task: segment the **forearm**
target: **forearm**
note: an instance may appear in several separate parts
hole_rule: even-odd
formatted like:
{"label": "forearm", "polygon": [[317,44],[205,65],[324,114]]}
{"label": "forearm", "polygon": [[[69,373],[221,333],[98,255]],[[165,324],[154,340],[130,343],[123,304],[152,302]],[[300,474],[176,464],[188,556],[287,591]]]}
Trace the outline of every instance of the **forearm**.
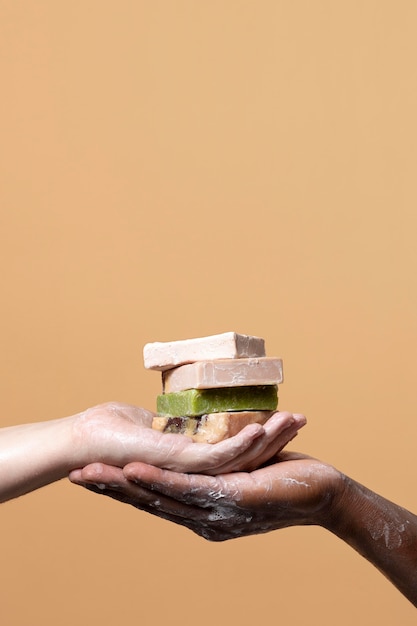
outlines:
{"label": "forearm", "polygon": [[19,496],[67,476],[68,472],[82,461],[79,449],[74,443],[74,424],[77,416],[37,423],[27,424],[0,429],[0,502]]}
{"label": "forearm", "polygon": [[335,505],[331,520],[324,524],[329,530],[341,538],[375,566],[417,607],[417,516],[397,505],[381,497],[353,480],[346,477],[344,491],[339,500]]}

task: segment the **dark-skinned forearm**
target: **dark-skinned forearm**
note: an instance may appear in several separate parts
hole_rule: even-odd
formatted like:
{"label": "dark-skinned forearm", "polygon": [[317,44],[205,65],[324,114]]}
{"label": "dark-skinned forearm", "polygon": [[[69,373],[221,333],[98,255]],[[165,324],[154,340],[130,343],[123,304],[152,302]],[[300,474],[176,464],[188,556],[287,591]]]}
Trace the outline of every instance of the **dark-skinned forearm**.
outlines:
{"label": "dark-skinned forearm", "polygon": [[325,521],[324,526],[342,539],[376,567],[417,607],[417,516],[407,510],[380,496],[349,478],[344,477],[344,488],[339,498],[335,500],[330,518]]}

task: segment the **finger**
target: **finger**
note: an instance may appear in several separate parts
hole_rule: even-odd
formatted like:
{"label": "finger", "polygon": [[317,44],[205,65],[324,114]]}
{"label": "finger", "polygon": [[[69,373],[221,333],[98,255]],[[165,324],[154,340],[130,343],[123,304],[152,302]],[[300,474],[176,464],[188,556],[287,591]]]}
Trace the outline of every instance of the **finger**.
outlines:
{"label": "finger", "polygon": [[184,525],[184,520],[202,523],[208,521],[209,511],[181,502],[128,480],[119,468],[98,463],[84,467],[77,479],[77,484],[84,486],[85,488],[98,494],[105,495],[121,502],[129,504],[139,509],[162,518]]}
{"label": "finger", "polygon": [[128,494],[123,493],[123,486],[129,484],[120,468],[115,467],[99,463],[95,463],[87,466],[81,469],[73,470],[69,475],[69,480],[73,483],[83,487],[88,490],[101,495],[105,495],[117,500],[130,503],[128,498]]}
{"label": "finger", "polygon": [[277,412],[271,416],[271,417],[264,425],[264,429],[268,436],[270,441],[272,441],[284,431],[288,427],[294,427],[297,431],[306,424],[306,419],[304,415],[298,414],[293,414],[286,412]]}
{"label": "finger", "polygon": [[129,488],[122,488],[121,490],[102,488],[94,484],[84,484],[84,488],[97,494],[107,496],[124,504],[128,504],[144,512],[175,524],[184,527],[207,540],[214,541],[224,541],[230,538],[230,533],[222,530],[221,528],[212,528],[211,510],[207,509],[202,509],[181,503],[172,499],[142,488],[130,482]]}
{"label": "finger", "polygon": [[212,476],[186,474],[174,472],[157,468],[143,463],[136,462],[129,464],[123,468],[123,472],[126,478],[140,486],[171,498],[179,502],[205,508],[210,504],[211,498],[216,499],[214,494],[218,494],[222,487],[220,480]]}
{"label": "finger", "polygon": [[81,469],[77,469],[70,472],[69,477],[70,481],[76,484],[86,484],[99,485],[105,487],[117,487],[123,485],[125,482],[125,478],[122,469],[117,467],[100,463],[93,463]]}
{"label": "finger", "polygon": [[285,450],[276,455],[275,459],[272,459],[274,463],[289,461],[296,460],[314,460],[314,458],[308,455],[294,451],[289,451]]}
{"label": "finger", "polygon": [[294,423],[291,424],[281,432],[277,433],[276,437],[272,439],[264,451],[256,458],[246,464],[244,470],[249,472],[259,467],[275,456],[297,436],[300,429],[306,424],[306,418],[302,415],[293,415]]}
{"label": "finger", "polygon": [[[111,488],[102,483],[93,483],[87,482],[78,484],[87,490],[97,494],[106,496],[155,516],[184,525],[182,521],[200,518],[200,510],[193,512],[192,508],[169,498],[155,493],[132,483],[126,480],[126,485]],[[203,515],[207,518],[207,513],[203,511]]]}
{"label": "finger", "polygon": [[68,477],[70,481],[76,484],[81,480],[82,473],[82,469],[74,469],[76,470],[72,470],[69,474]]}
{"label": "finger", "polygon": [[[266,444],[263,450],[260,449],[258,455],[252,453],[251,458],[247,457],[243,466],[234,468],[233,471],[241,469],[248,472],[259,467],[264,463],[277,454],[291,441],[297,436],[298,432],[306,423],[306,418],[301,414],[277,413],[268,420],[264,426],[266,434]],[[232,470],[226,467],[222,471]]]}
{"label": "finger", "polygon": [[276,457],[279,452],[298,435],[297,431],[293,432],[293,430],[290,426],[283,434],[283,437],[285,434],[285,440],[280,439],[270,444],[264,451],[264,452],[250,462],[247,463],[241,471],[251,472],[261,467],[266,463],[272,458]]}
{"label": "finger", "polygon": [[187,472],[207,472],[221,466],[225,463],[237,457],[251,447],[256,440],[264,435],[264,428],[259,424],[250,424],[237,434],[230,438],[215,444],[199,443],[193,443],[183,448],[181,452],[172,456],[168,462],[164,464],[165,468],[175,471],[186,469]]}
{"label": "finger", "polygon": [[305,422],[304,416],[295,415],[285,412],[276,412],[264,425],[264,434],[255,441],[250,448],[240,455],[215,468],[215,471],[208,471],[207,473],[214,474],[227,473],[237,471],[248,471],[253,468],[258,467],[285,446],[295,435]]}

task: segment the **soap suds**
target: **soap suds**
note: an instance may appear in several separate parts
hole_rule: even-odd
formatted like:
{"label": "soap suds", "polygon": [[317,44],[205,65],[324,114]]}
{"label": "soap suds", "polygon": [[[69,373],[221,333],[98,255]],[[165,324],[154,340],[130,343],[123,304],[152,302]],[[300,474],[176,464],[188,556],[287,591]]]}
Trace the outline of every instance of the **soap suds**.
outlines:
{"label": "soap suds", "polygon": [[371,495],[369,498],[373,505],[379,508],[380,513],[372,519],[367,520],[366,527],[373,540],[376,541],[383,540],[386,548],[391,551],[400,548],[403,543],[404,538],[402,535],[408,531],[407,527],[410,523],[408,519],[404,519],[398,510],[391,510],[389,505],[385,505],[384,502],[381,503],[376,495]]}
{"label": "soap suds", "polygon": [[221,521],[228,520],[234,518],[235,518],[235,513],[229,509],[225,507],[220,507],[219,505],[217,508],[209,513],[207,519],[212,522],[215,521]]}
{"label": "soap suds", "polygon": [[401,535],[406,530],[406,526],[404,523],[397,525],[392,521],[387,521],[383,519],[377,519],[370,528],[368,528],[372,538],[377,541],[383,537],[386,548],[390,550],[398,549],[402,544],[402,539]]}
{"label": "soap suds", "polygon": [[310,486],[308,483],[301,481],[299,481],[294,478],[287,477],[283,479],[284,481],[285,482],[289,484],[296,484],[302,486],[306,486],[304,487],[310,488]]}
{"label": "soap suds", "polygon": [[219,490],[211,490],[208,492],[208,496],[216,500],[220,499],[225,498],[225,493],[224,495],[221,488],[217,489]]}

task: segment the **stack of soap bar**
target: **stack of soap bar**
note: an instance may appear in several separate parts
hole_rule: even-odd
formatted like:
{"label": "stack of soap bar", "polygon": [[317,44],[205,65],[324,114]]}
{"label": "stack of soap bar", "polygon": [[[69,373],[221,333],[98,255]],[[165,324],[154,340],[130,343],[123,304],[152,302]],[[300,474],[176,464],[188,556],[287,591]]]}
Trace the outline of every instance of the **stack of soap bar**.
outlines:
{"label": "stack of soap bar", "polygon": [[161,431],[186,434],[195,440],[213,443],[234,435],[251,422],[265,423],[278,404],[277,385],[283,381],[282,359],[266,357],[264,339],[230,332],[208,337],[163,343],[159,342],[147,344],[144,349],[144,363],[146,368],[162,371],[162,394],[157,397],[157,416],[153,421],[153,428]]}

